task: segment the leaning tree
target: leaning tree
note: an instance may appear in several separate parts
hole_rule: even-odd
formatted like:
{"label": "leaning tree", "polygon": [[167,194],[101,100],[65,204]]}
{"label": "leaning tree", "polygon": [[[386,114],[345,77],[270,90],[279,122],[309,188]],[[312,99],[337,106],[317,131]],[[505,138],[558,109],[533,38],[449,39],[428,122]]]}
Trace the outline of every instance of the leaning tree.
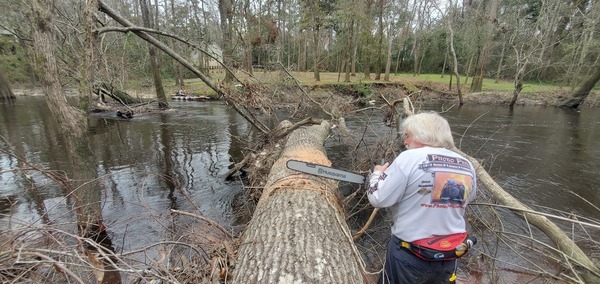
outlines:
{"label": "leaning tree", "polygon": [[600,79],[600,64],[597,64],[595,70],[579,87],[570,97],[570,98],[564,101],[560,106],[561,107],[577,109],[582,105],[589,94],[596,84]]}
{"label": "leaning tree", "polygon": [[5,77],[2,71],[0,69],[0,100],[8,100],[15,99],[15,96],[10,87],[8,82]]}

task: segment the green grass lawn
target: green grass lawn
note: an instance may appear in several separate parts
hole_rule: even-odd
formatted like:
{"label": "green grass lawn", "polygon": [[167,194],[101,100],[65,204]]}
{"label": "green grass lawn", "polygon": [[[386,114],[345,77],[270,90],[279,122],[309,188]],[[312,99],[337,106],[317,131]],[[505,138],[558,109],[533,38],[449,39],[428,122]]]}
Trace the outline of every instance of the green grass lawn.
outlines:
{"label": "green grass lawn", "polygon": [[[439,74],[422,74],[415,76],[411,74],[402,73],[397,75],[390,75],[390,82],[410,83],[416,85],[429,85],[438,89],[448,90],[448,86],[450,83],[450,74],[443,75]],[[491,92],[495,91],[502,92],[512,92],[514,88],[512,80],[501,80],[495,83],[495,79],[484,79],[482,91],[487,92]],[[524,82],[522,93],[549,92],[566,89],[564,87],[534,82]],[[339,82],[337,73],[321,73],[321,80],[322,84],[343,82],[343,74]],[[294,72],[293,75],[302,82],[308,84],[315,84],[313,73],[306,73]],[[364,73],[351,78],[352,83],[365,83],[382,82],[373,80],[375,75],[371,73],[371,80],[364,79]],[[461,76],[461,89],[465,92],[469,92],[470,85],[472,81],[472,77],[466,78]],[[455,78],[453,78],[452,89],[455,90],[456,86]]]}
{"label": "green grass lawn", "polygon": [[[401,83],[420,86],[427,86],[438,90],[449,91],[450,74],[421,74],[416,76],[412,74],[404,73],[395,75],[391,73],[390,78],[390,83]],[[344,74],[340,74],[331,72],[320,72],[321,82],[314,81],[314,72],[291,72],[291,75],[303,85],[313,85],[344,84]],[[525,82],[521,94],[528,94],[558,93],[567,94],[572,92],[571,87],[547,84],[536,82]],[[267,72],[259,71],[255,71],[252,78],[240,71],[236,75],[241,81],[258,82],[265,84],[274,83],[280,81],[283,75],[278,71],[271,71]],[[486,78],[483,83],[482,92],[512,93],[514,89],[512,80],[501,80],[498,82],[491,78]],[[215,93],[206,84],[199,79],[188,79],[186,81],[185,92],[201,95],[212,95]],[[371,74],[370,79],[364,79],[364,73],[357,73],[356,76],[352,76],[350,84],[363,83],[367,84],[374,83],[385,83],[383,80],[384,74],[381,75],[382,80],[374,80],[375,74]],[[163,84],[168,95],[174,94],[179,89],[175,84],[174,80],[165,80]],[[466,78],[461,76],[461,88],[464,94],[470,93],[470,86],[472,81],[472,77]],[[222,72],[210,73],[213,84],[218,85],[224,75]],[[453,79],[451,92],[456,92],[456,83]]]}

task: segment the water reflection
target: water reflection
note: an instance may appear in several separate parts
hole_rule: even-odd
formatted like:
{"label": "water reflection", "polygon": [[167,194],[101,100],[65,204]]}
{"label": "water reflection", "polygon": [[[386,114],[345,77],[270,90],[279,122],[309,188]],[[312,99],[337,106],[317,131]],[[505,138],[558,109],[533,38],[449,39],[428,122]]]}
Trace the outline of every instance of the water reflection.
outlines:
{"label": "water reflection", "polygon": [[[234,196],[242,190],[237,182],[225,182],[223,176],[230,164],[231,153],[240,153],[239,142],[233,140],[231,135],[243,136],[248,134],[250,127],[229,108],[219,103],[174,103],[175,109],[166,113],[137,116],[130,120],[121,120],[111,114],[95,114],[89,120],[90,142],[97,158],[96,169],[105,189],[101,194],[104,219],[118,251],[135,249],[164,238],[167,231],[161,221],[170,215],[170,208],[193,212],[225,224],[233,223],[230,203]],[[62,146],[43,98],[26,97],[18,99],[15,108],[2,108],[2,122],[0,126],[0,134],[16,146],[16,152],[25,154],[27,161],[50,169],[63,168],[68,162],[61,150]],[[34,172],[31,177],[38,187],[33,190],[22,190],[30,188],[30,183],[20,181],[23,176],[3,171],[0,177],[0,195],[6,200],[17,200],[18,202],[0,202],[1,211],[9,213],[0,217],[3,226],[8,224],[8,215],[26,222],[73,221],[71,212],[72,204],[69,198],[65,198],[60,186]],[[7,155],[0,155],[0,169],[20,167],[17,160]]]}

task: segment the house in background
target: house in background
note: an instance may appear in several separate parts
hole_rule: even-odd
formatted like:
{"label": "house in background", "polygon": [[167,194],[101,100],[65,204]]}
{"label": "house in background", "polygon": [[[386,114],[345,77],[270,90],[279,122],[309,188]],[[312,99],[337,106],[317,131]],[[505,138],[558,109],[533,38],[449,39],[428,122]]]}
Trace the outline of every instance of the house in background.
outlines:
{"label": "house in background", "polygon": [[208,44],[201,44],[201,48],[211,56],[199,51],[193,51],[191,56],[193,61],[197,64],[202,68],[205,68],[209,70],[209,72],[215,73],[219,73],[223,72],[223,68],[220,62],[222,62],[223,58],[222,49],[215,43]]}
{"label": "house in background", "polygon": [[16,50],[17,38],[14,33],[13,33],[8,30],[0,28],[0,54],[16,54]]}

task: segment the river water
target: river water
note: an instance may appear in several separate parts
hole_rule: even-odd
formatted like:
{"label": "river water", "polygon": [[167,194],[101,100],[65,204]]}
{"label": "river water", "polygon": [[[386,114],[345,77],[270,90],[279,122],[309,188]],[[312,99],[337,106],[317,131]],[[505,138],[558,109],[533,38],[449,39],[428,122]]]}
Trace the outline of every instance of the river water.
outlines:
{"label": "river water", "polygon": [[[166,234],[165,225],[155,221],[158,217],[170,214],[170,209],[194,212],[228,226],[236,221],[232,207],[233,198],[242,191],[241,182],[224,180],[224,176],[232,162],[242,160],[245,145],[241,140],[254,138],[252,127],[231,108],[219,102],[171,102],[171,111],[133,116],[131,120],[118,119],[114,114],[93,114],[89,121],[89,131],[97,160],[98,175],[105,186],[102,196],[103,216],[117,251],[132,250],[152,242],[160,241]],[[516,107],[512,109],[502,106],[471,105],[454,109],[444,113],[452,127],[457,147],[481,161],[491,175],[504,189],[527,205],[536,208],[540,207],[569,212],[595,220],[600,220],[600,211],[596,204],[600,197],[600,146],[600,113],[595,109],[584,109],[578,112],[550,107]],[[37,185],[34,190],[21,173],[9,170],[26,167],[21,161],[2,152],[0,158],[0,223],[2,230],[25,224],[74,220],[70,202],[60,186],[38,173],[28,172]],[[0,105],[0,122],[1,148],[8,151],[8,144],[29,163],[48,169],[63,169],[68,165],[54,121],[47,108],[43,97],[19,97],[13,105],[5,102]],[[369,111],[347,118],[347,124],[357,137],[364,137],[366,144],[372,143],[385,133],[391,134],[393,130],[385,126],[379,111]],[[348,149],[331,139],[326,142],[326,151],[335,165],[348,154]],[[431,105],[422,108],[442,111],[445,106]]]}
{"label": "river water", "polygon": [[451,111],[447,115],[455,133],[457,147],[482,161],[489,173],[503,188],[522,202],[532,207],[545,207],[589,217],[599,220],[600,216],[596,201],[600,200],[600,148],[598,144],[600,140],[600,113],[595,109],[584,109],[579,112],[551,107],[516,107],[512,110],[506,107],[490,106],[469,106]]}

